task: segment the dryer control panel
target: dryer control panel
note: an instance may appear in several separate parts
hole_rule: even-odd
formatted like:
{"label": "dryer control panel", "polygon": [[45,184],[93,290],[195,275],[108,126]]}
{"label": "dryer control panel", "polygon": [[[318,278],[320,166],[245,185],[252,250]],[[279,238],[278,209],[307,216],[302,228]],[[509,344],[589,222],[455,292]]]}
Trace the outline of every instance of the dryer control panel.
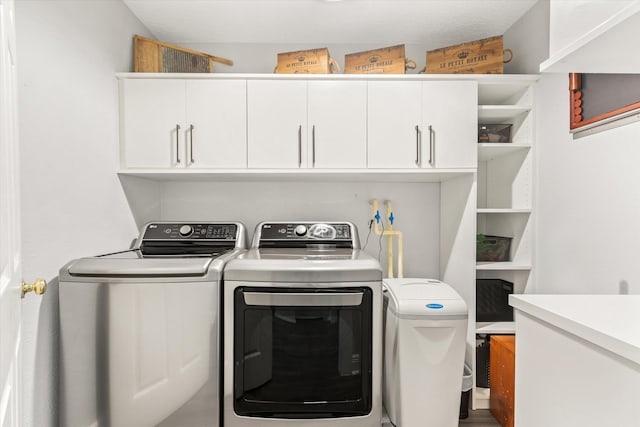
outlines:
{"label": "dryer control panel", "polygon": [[257,242],[259,247],[296,247],[307,244],[318,244],[323,243],[335,245],[344,248],[357,248],[359,245],[354,225],[350,223],[336,222],[266,222],[259,225],[256,236],[254,236],[254,246]]}

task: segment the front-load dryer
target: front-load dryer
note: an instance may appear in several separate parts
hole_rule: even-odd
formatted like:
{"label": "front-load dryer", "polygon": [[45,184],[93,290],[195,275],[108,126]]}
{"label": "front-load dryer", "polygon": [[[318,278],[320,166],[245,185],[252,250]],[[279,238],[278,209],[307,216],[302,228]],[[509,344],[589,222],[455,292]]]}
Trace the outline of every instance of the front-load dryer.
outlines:
{"label": "front-load dryer", "polygon": [[214,427],[219,425],[219,374],[220,370],[219,345],[220,284],[225,263],[246,250],[246,230],[240,223],[180,223],[154,222],[145,226],[132,249],[102,256],[83,258],[70,262],[61,269],[59,291],[60,317],[60,402],[59,419],[61,427],[99,426],[110,427]]}
{"label": "front-load dryer", "polygon": [[251,249],[228,263],[225,268],[224,305],[224,373],[223,422],[225,427],[339,426],[376,427],[381,426],[382,329],[382,271],[378,261],[361,251],[355,226],[347,222],[323,222],[294,221],[290,222],[263,222],[257,226]]}

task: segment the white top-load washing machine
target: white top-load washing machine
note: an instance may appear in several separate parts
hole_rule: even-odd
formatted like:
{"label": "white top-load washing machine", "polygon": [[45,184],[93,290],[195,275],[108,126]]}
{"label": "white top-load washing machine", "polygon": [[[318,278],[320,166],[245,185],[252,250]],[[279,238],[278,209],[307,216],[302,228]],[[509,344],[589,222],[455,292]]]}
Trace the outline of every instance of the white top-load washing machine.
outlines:
{"label": "white top-load washing machine", "polygon": [[71,261],[60,270],[59,298],[60,310],[60,401],[59,420],[62,427],[98,426],[111,427],[205,427],[218,426],[220,417],[219,376],[220,367],[219,340],[220,287],[224,263],[246,250],[246,229],[241,223],[182,223],[154,222],[145,226],[132,249],[121,252]]}
{"label": "white top-load washing machine", "polygon": [[384,361],[384,404],[392,424],[399,427],[458,427],[468,317],[466,303],[455,290],[445,283],[431,279],[384,279],[385,326]]}
{"label": "white top-load washing machine", "polygon": [[348,222],[291,221],[287,222],[263,222],[257,226],[251,250],[228,263],[225,269],[224,302],[224,376],[223,423],[225,427],[339,426],[376,427],[381,426],[382,290],[382,271],[377,260],[361,252],[356,227]]}

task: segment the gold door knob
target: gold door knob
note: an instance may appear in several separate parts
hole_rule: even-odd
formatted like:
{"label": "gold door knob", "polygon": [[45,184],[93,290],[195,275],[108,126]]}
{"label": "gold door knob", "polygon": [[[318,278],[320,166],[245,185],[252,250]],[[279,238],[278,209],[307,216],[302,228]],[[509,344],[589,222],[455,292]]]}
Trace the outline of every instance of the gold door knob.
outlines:
{"label": "gold door knob", "polygon": [[47,286],[47,282],[43,279],[37,279],[31,284],[25,283],[23,280],[21,283],[21,298],[24,298],[25,294],[33,291],[37,295],[41,295],[45,293]]}

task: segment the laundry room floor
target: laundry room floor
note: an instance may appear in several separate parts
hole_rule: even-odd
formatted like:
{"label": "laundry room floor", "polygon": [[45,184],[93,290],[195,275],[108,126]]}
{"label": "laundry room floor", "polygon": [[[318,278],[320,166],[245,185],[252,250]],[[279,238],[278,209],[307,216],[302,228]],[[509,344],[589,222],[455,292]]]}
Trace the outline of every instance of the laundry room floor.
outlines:
{"label": "laundry room floor", "polygon": [[500,425],[497,421],[491,414],[489,410],[485,409],[479,410],[469,410],[469,418],[459,421],[459,425],[466,427],[500,427]]}
{"label": "laundry room floor", "polygon": [[[495,418],[491,415],[490,411],[485,409],[486,410],[469,410],[469,418],[459,421],[459,426],[470,427],[500,427],[500,425]],[[382,427],[393,427],[393,424],[391,424],[385,410],[383,412],[383,420]]]}

